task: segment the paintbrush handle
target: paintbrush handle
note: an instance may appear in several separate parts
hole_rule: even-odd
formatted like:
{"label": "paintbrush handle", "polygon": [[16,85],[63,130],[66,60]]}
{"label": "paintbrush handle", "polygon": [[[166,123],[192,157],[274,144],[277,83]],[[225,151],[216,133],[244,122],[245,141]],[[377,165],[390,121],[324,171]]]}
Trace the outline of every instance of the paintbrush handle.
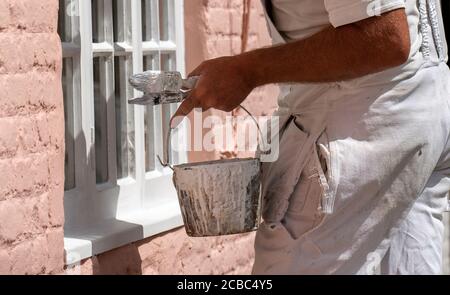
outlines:
{"label": "paintbrush handle", "polygon": [[199,78],[199,76],[193,76],[182,80],[182,88],[185,89],[190,90],[194,89]]}

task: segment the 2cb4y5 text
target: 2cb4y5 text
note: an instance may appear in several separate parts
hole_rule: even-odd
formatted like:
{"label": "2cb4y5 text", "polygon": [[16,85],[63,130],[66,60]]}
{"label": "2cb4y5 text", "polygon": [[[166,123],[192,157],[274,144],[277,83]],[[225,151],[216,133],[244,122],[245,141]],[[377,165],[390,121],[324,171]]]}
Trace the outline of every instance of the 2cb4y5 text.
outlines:
{"label": "2cb4y5 text", "polygon": [[185,279],[177,282],[177,290],[192,290],[203,291],[207,293],[214,290],[271,290],[273,286],[272,284],[272,280],[244,279],[229,279],[227,280],[223,279],[215,281],[210,281],[202,280],[204,281],[194,280]]}

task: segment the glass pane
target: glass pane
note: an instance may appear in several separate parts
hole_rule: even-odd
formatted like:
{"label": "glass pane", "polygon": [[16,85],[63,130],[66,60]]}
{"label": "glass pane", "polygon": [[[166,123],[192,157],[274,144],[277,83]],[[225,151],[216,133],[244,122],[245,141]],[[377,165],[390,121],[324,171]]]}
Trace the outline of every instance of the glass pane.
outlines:
{"label": "glass pane", "polygon": [[[145,109],[144,121],[145,131],[145,157],[146,171],[153,171],[155,168],[155,116],[154,117],[155,108],[152,106],[147,106]],[[151,55],[144,56],[143,65],[144,71],[149,70],[155,70],[159,69],[159,63],[157,54]]]}
{"label": "glass pane", "polygon": [[145,55],[143,61],[143,67],[144,71],[151,70],[158,70],[159,68],[159,61],[158,54],[152,54],[148,55]]}
{"label": "glass pane", "polygon": [[171,0],[159,0],[159,17],[160,35],[160,39],[161,41],[165,41],[169,40],[169,1]]}
{"label": "glass pane", "polygon": [[152,9],[151,0],[141,0],[142,14],[142,37],[143,41],[148,41],[152,40]]}
{"label": "glass pane", "polygon": [[113,38],[114,42],[123,42],[124,40],[122,25],[123,23],[123,19],[119,13],[122,7],[122,3],[118,3],[122,1],[114,0],[113,1],[113,25],[114,23]]}
{"label": "glass pane", "polygon": [[105,78],[106,70],[106,63],[105,58],[101,57],[93,59],[94,83],[94,105],[95,127],[95,151],[96,173],[96,183],[103,183],[108,181],[108,153],[107,130],[107,121],[106,88]]}
{"label": "glass pane", "polygon": [[69,190],[75,188],[75,148],[74,125],[73,93],[73,66],[72,59],[68,58],[63,59],[62,78],[62,83],[64,102],[65,130],[65,181],[64,186],[65,190]]}
{"label": "glass pane", "polygon": [[165,71],[175,71],[176,69],[176,59],[175,54],[171,54],[169,53],[167,54],[161,54],[161,69]]}
{"label": "glass pane", "polygon": [[94,43],[98,43],[104,41],[102,30],[103,30],[104,18],[104,5],[103,0],[91,0],[92,13],[92,39]]}
{"label": "glass pane", "polygon": [[113,28],[114,26],[113,38],[114,42],[127,42],[125,41],[131,42],[132,38],[131,29],[131,1],[127,0],[113,0]]}
{"label": "glass pane", "polygon": [[62,42],[70,42],[72,41],[71,30],[72,29],[71,24],[71,17],[67,14],[70,13],[76,13],[74,5],[77,4],[73,1],[67,0],[59,0],[59,5],[58,28],[58,32]]}
{"label": "glass pane", "polygon": [[127,100],[133,97],[133,90],[127,81],[132,72],[132,59],[129,55],[124,57],[115,57],[114,61],[115,79],[115,88],[116,124],[116,147],[117,155],[116,159],[117,169],[117,175],[118,179],[130,176],[135,177],[135,142],[134,138],[135,134],[134,123],[134,107],[128,104]]}

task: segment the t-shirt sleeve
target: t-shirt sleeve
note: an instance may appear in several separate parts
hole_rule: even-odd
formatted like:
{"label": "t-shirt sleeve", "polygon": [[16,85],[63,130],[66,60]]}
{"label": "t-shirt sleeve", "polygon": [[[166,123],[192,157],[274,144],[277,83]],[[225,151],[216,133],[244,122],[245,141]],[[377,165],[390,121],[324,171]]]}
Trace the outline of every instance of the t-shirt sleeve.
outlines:
{"label": "t-shirt sleeve", "polygon": [[376,15],[380,15],[386,12],[405,7],[405,0],[324,0],[326,10],[328,11],[330,23],[335,27],[337,27],[356,22]]}

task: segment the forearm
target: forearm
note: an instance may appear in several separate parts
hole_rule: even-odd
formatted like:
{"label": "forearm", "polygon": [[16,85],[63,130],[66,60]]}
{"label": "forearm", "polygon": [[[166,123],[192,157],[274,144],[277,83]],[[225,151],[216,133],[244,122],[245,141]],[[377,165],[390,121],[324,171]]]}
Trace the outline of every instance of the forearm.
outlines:
{"label": "forearm", "polygon": [[372,18],[353,24],[337,28],[329,27],[306,39],[282,45],[260,49],[243,54],[238,57],[248,75],[249,83],[256,86],[272,83],[295,82],[303,83],[314,82],[329,82],[347,80],[384,70],[404,63],[408,57],[410,44],[408,27],[404,10],[396,10],[385,15],[381,18]]}
{"label": "forearm", "polygon": [[[354,78],[380,71],[402,64],[408,59],[410,47],[409,31],[405,13],[403,9],[394,11],[349,25],[337,28],[329,27],[309,38],[286,44],[257,50],[231,57],[223,57],[205,61],[189,74],[192,76],[200,76],[199,80],[187,99],[185,99],[173,117],[186,116],[192,109],[198,107],[204,110],[214,108],[228,112],[237,107],[251,92],[255,87],[272,83],[308,83],[340,81]],[[177,125],[172,119],[171,128]]]}

